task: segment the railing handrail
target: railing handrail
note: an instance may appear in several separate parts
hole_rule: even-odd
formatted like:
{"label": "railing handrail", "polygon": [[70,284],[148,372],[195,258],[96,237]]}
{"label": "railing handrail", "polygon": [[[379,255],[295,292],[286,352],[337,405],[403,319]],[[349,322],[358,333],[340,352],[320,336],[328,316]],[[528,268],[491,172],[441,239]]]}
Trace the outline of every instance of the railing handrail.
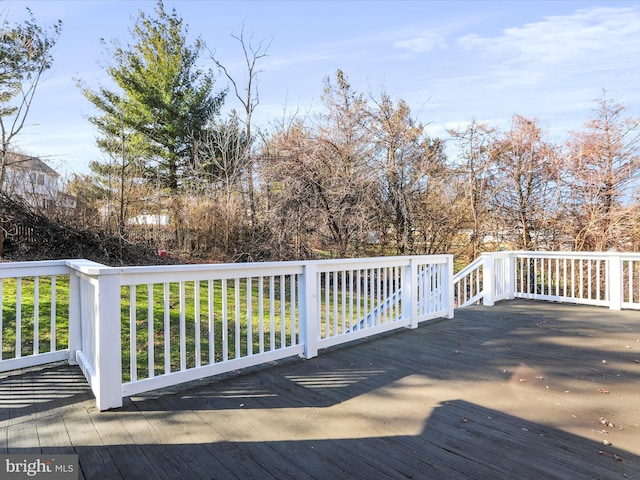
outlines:
{"label": "railing handrail", "polygon": [[[10,278],[30,276],[40,276],[62,274],[68,274],[69,270],[65,260],[48,260],[46,261],[36,261],[14,262],[0,263],[0,279],[5,278]],[[37,271],[37,273],[32,272]]]}
{"label": "railing handrail", "polygon": [[461,270],[453,275],[453,280],[454,284],[456,283],[473,271],[477,269],[482,265],[483,261],[482,257],[477,257],[476,259]]}
{"label": "railing handrail", "polygon": [[[617,252],[613,251],[599,252],[559,251],[512,251],[506,253],[516,257],[520,257],[524,256],[529,257],[546,257],[569,258],[575,259],[586,258],[614,258],[619,257],[635,259],[640,259],[640,253],[630,252]],[[497,252],[490,255],[495,255],[506,252]]]}
{"label": "railing handrail", "polygon": [[336,259],[309,261],[316,264],[319,272],[328,271],[332,271],[337,266],[343,266],[345,270],[353,267],[355,268],[387,266],[408,266],[411,261],[419,263],[434,263],[443,264],[447,262],[450,256],[446,255],[417,255],[415,256],[398,256],[376,257],[357,258],[347,259]]}
{"label": "railing handrail", "polygon": [[[204,280],[214,278],[234,278],[239,277],[238,272],[245,272],[254,276],[260,272],[271,275],[275,272],[286,275],[295,274],[300,274],[306,265],[314,264],[319,272],[334,271],[335,267],[339,265],[344,266],[345,270],[349,269],[368,268],[384,266],[398,266],[409,265],[410,261],[437,263],[447,263],[449,255],[419,255],[415,256],[395,256],[316,260],[265,262],[241,263],[220,263],[176,265],[129,266],[111,267],[87,260],[72,260],[54,261],[58,265],[66,265],[81,273],[92,276],[96,276],[104,274],[119,274],[123,285],[133,285],[139,283],[147,283],[149,276],[153,276],[154,282],[159,283],[166,281],[180,281],[187,278],[184,274],[188,275],[188,280]],[[27,265],[35,262],[20,262]]]}

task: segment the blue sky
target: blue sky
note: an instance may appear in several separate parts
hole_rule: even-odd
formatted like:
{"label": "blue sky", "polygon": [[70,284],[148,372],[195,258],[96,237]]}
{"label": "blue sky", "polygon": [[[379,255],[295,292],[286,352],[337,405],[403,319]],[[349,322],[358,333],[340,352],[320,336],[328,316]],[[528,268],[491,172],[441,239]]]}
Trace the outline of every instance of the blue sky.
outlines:
{"label": "blue sky", "polygon": [[[591,114],[594,100],[606,89],[609,95],[628,106],[630,115],[640,116],[640,2],[622,1],[317,1],[165,1],[165,10],[175,9],[188,26],[192,39],[199,35],[238,79],[244,75],[241,47],[230,35],[242,31],[256,44],[262,40],[271,42],[259,79],[260,102],[254,119],[264,129],[288,110],[311,114],[321,107],[322,79],[342,68],[356,91],[379,94],[383,89],[395,99],[404,99],[432,135],[444,136],[447,128],[463,125],[473,119],[506,127],[514,113],[539,119],[553,141],[562,141],[568,131],[579,129]],[[129,30],[140,10],[152,14],[156,1],[31,1],[0,1],[0,13],[12,22],[24,20],[27,5],[41,25],[52,25],[57,18],[63,21],[62,35],[54,52],[54,64],[39,89],[23,132],[18,138],[17,147],[26,153],[41,156],[63,174],[87,173],[89,161],[103,156],[95,147],[95,133],[85,117],[94,113],[75,85],[75,77],[93,87],[109,83],[101,66],[111,59],[105,55],[99,38],[130,43]],[[240,108],[232,94],[226,100],[226,108]],[[226,79],[220,76],[217,86],[226,87]]]}

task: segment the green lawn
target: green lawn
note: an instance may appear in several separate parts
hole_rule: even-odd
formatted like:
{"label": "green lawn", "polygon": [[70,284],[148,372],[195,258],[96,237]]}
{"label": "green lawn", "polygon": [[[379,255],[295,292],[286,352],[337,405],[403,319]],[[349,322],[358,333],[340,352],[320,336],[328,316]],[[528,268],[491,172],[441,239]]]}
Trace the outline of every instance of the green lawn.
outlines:
{"label": "green lawn", "polygon": [[[281,302],[281,287],[279,277],[271,284],[266,278],[261,289],[256,278],[251,283],[250,308],[247,299],[248,286],[246,279],[218,280],[211,282],[212,304],[210,308],[209,282],[169,283],[167,299],[164,284],[153,284],[153,302],[149,306],[147,285],[140,285],[135,288],[136,367],[138,378],[146,378],[149,374],[149,307],[151,311],[153,339],[154,375],[165,373],[165,327],[168,331],[170,372],[180,370],[182,361],[181,342],[184,346],[184,360],[186,368],[195,367],[198,357],[202,365],[245,356],[251,351],[255,353],[292,345],[292,334],[297,335],[291,326],[292,310],[288,275],[284,284],[284,302]],[[129,381],[131,377],[130,359],[131,323],[131,296],[129,287],[123,287],[121,306],[123,352],[123,381]],[[181,319],[180,307],[181,289],[184,288],[184,320]],[[165,318],[165,301],[169,304],[169,318]],[[294,302],[294,319],[297,318],[297,306]],[[181,336],[181,321],[184,321],[183,340]],[[263,335],[259,335],[261,319]],[[271,289],[274,302],[269,301]],[[198,335],[200,348],[196,351]]]}
{"label": "green lawn", "polygon": [[[262,286],[262,301],[259,305],[260,289],[257,279],[251,282],[251,312],[247,308],[247,284],[246,279],[226,281],[226,299],[222,296],[223,281],[212,281],[213,302],[211,310],[213,315],[213,336],[209,335],[209,305],[208,282],[194,282],[184,283],[184,347],[186,368],[195,367],[198,354],[202,365],[247,355],[250,348],[254,353],[278,348],[292,343],[291,307],[289,277],[286,277],[284,311],[280,299],[280,278],[275,278],[272,285],[266,278]],[[60,350],[68,348],[68,323],[69,275],[58,275],[53,281],[51,276],[2,279],[2,300],[1,337],[2,359],[16,358],[16,340],[19,335],[20,357],[34,354],[34,332],[37,325],[39,354],[51,351],[51,337],[55,335],[55,349]],[[135,287],[136,345],[137,378],[148,377],[148,290],[146,284]],[[164,284],[154,284],[152,305],[154,374],[164,373],[165,348],[164,339],[165,320],[164,307]],[[168,289],[169,316],[168,321],[170,369],[175,372],[181,368],[180,301],[180,283],[170,283]],[[130,380],[130,287],[123,287],[121,305],[123,357],[122,355],[124,381]],[[55,280],[55,321],[52,326],[51,315],[52,284]],[[200,351],[196,352],[197,330],[200,337]],[[259,334],[261,312],[264,335]],[[225,339],[222,333],[225,322],[227,334]],[[252,331],[250,340],[247,334],[250,325]],[[196,318],[196,305],[199,305],[199,316]],[[270,290],[275,301],[270,303]],[[236,349],[236,338],[241,339]],[[19,333],[15,326],[19,320]],[[37,322],[34,313],[38,309]]]}
{"label": "green lawn", "polygon": [[[24,277],[20,279],[11,278],[0,280],[2,296],[2,359],[14,358],[16,354],[16,339],[19,332],[20,339],[19,343],[21,356],[26,356],[34,353],[34,331],[37,325],[38,333],[38,349],[39,353],[51,352],[51,338],[55,335],[55,349],[60,350],[68,347],[68,321],[69,279],[68,275],[59,275],[53,280],[51,276],[39,277]],[[51,318],[52,306],[52,282],[55,282],[55,317],[53,323]],[[16,330],[16,323],[20,319],[20,332]],[[20,294],[20,309],[17,308],[18,296]],[[37,307],[37,319],[35,313]]]}
{"label": "green lawn", "polygon": [[[291,276],[282,277],[265,277],[261,285],[255,277],[248,283],[247,279],[237,279],[161,284],[154,284],[151,305],[148,299],[148,285],[138,285],[134,289],[136,373],[138,379],[147,378],[149,374],[149,355],[153,354],[153,375],[165,374],[165,357],[168,350],[169,371],[173,371],[245,356],[251,353],[273,350],[299,343],[298,311],[297,298],[291,299]],[[37,325],[39,341],[39,353],[50,352],[52,333],[55,337],[57,350],[68,348],[68,327],[69,275],[57,275],[55,279],[55,321],[52,329],[51,314],[51,294],[53,281],[51,276],[4,279],[2,283],[2,359],[16,358],[16,321],[20,318],[20,356],[26,356],[34,354],[34,331]],[[123,382],[131,381],[130,349],[131,339],[131,288],[126,286],[121,288],[121,317]],[[323,290],[320,295],[322,315],[326,314],[324,307],[328,297],[331,306],[320,327],[322,335],[339,333],[336,329],[343,328],[334,319],[335,315],[342,316],[342,302],[350,300],[332,288],[327,296]],[[364,315],[366,299],[360,298],[360,312]],[[169,344],[165,345],[165,328],[168,333]],[[184,303],[183,318],[180,307],[181,297]],[[149,342],[149,320],[153,336]],[[354,320],[357,306],[352,305]],[[169,307],[165,315],[165,302]],[[37,305],[37,322],[34,314]]]}

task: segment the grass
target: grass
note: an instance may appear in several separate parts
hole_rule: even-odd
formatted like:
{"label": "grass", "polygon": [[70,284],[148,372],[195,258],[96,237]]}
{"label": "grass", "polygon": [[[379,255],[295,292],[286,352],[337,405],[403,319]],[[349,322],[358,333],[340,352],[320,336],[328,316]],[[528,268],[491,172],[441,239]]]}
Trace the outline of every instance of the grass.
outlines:
{"label": "grass", "polygon": [[[2,304],[1,333],[2,359],[15,358],[19,350],[20,356],[33,355],[35,346],[34,333],[37,326],[38,334],[38,353],[45,353],[52,350],[51,339],[55,336],[55,343],[54,350],[66,349],[68,345],[68,322],[69,280],[67,275],[60,275],[53,280],[51,276],[41,277],[24,277],[20,279],[10,278],[1,280]],[[55,286],[55,316],[52,323],[52,286]],[[21,329],[15,328],[19,320]],[[20,296],[20,308],[18,309],[18,296]]]}
{"label": "grass", "polygon": [[[257,279],[238,279],[162,284],[153,285],[152,300],[149,304],[148,286],[123,287],[121,294],[121,325],[123,348],[123,378],[125,382],[132,380],[132,369],[136,370],[136,378],[149,378],[151,367],[156,375],[247,356],[252,353],[274,350],[298,344],[299,327],[297,321],[299,314],[298,291],[292,300],[291,275],[283,277],[265,277],[261,285]],[[357,307],[353,299],[330,287],[328,295],[322,290],[320,295],[321,311],[321,337],[342,333],[343,327],[340,320],[333,322],[343,314],[342,302],[349,302],[354,316]],[[359,299],[361,315],[367,309],[376,308],[363,294]],[[135,342],[131,349],[131,328],[133,318],[135,327]],[[131,362],[131,351],[136,351],[133,368]],[[150,366],[149,358],[152,354],[153,358]]]}
{"label": "grass", "polygon": [[[271,283],[266,279],[261,288],[255,278],[249,286],[246,279],[239,279],[193,282],[162,284],[153,285],[153,298],[150,305],[147,285],[136,286],[134,290],[135,346],[136,357],[135,364],[137,378],[149,377],[149,356],[153,355],[152,369],[155,375],[187,368],[243,357],[251,353],[272,350],[297,343],[297,326],[291,319],[296,319],[297,304],[290,302],[290,286],[288,275],[283,285],[278,277]],[[131,380],[131,310],[132,300],[130,287],[123,287],[121,305],[123,356],[123,376],[125,382]],[[152,338],[149,342],[149,322],[151,322]],[[281,301],[281,290],[284,286],[284,302]],[[169,306],[168,312],[164,307],[166,302]],[[179,308],[182,300],[184,308]],[[167,349],[169,354],[165,363]],[[165,344],[165,338],[170,340]]]}
{"label": "grass", "polygon": [[[161,284],[152,284],[152,298],[150,303],[148,285],[121,288],[122,373],[124,382],[132,381],[131,351],[135,351],[135,377],[139,379],[150,377],[150,367],[156,375],[237,358],[298,344],[299,327],[297,323],[299,308],[296,290],[292,299],[291,276],[264,277],[262,284],[258,279],[237,279]],[[51,276],[4,279],[2,283],[2,359],[16,358],[19,349],[20,357],[34,354],[34,337],[37,326],[39,354],[51,351],[51,338],[55,335],[55,350],[68,349],[69,275],[55,276],[55,285]],[[342,301],[353,301],[331,289],[326,296],[324,290],[320,294],[322,321],[320,327],[322,336],[337,334],[342,327],[333,321],[335,313],[342,314]],[[51,322],[51,292],[54,285],[56,294],[55,309],[55,323]],[[360,311],[364,312],[367,300],[364,295],[360,300]],[[132,319],[135,327],[135,338],[132,343]],[[327,299],[331,308],[324,309]],[[15,328],[19,317],[20,329]]]}
{"label": "grass", "polygon": [[[169,371],[232,359],[258,352],[272,350],[297,343],[297,325],[290,320],[297,317],[297,304],[290,302],[290,276],[282,285],[279,277],[270,282],[267,278],[261,287],[255,278],[248,286],[246,279],[211,282],[212,304],[209,303],[209,282],[185,282],[183,287],[178,283],[169,283],[166,293],[163,284],[154,284],[151,307],[154,374],[165,373],[165,300],[169,306],[166,326],[168,333]],[[2,360],[35,354],[34,337],[37,328],[38,353],[51,352],[51,338],[55,335],[55,350],[68,349],[69,276],[55,276],[55,322],[51,321],[53,279],[49,277],[35,277],[9,278],[2,281],[2,313],[1,330]],[[147,285],[135,286],[135,344],[137,377],[142,378],[149,376],[149,306]],[[129,287],[123,287],[121,305],[123,357],[123,373],[125,381],[131,378],[130,364],[131,320],[131,296]],[[180,307],[181,296],[184,303],[184,320],[181,318]],[[247,307],[247,291],[250,287],[251,307]],[[285,300],[281,301],[281,288]],[[184,321],[184,330],[179,327]],[[226,292],[223,299],[223,286]]]}

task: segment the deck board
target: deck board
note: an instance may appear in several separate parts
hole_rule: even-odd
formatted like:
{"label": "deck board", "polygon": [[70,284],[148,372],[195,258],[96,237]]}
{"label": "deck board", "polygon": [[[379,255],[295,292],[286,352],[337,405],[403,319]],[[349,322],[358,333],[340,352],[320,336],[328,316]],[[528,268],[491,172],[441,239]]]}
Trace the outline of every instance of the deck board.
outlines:
{"label": "deck board", "polygon": [[[640,313],[518,300],[457,310],[455,319],[432,321],[413,330],[394,332],[320,352],[319,357],[306,361],[296,358],[127,398],[120,409],[98,413],[93,396],[77,367],[58,364],[0,374],[0,453],[78,453],[82,479],[289,479],[483,479],[640,479]],[[600,424],[602,416],[615,427]]]}

